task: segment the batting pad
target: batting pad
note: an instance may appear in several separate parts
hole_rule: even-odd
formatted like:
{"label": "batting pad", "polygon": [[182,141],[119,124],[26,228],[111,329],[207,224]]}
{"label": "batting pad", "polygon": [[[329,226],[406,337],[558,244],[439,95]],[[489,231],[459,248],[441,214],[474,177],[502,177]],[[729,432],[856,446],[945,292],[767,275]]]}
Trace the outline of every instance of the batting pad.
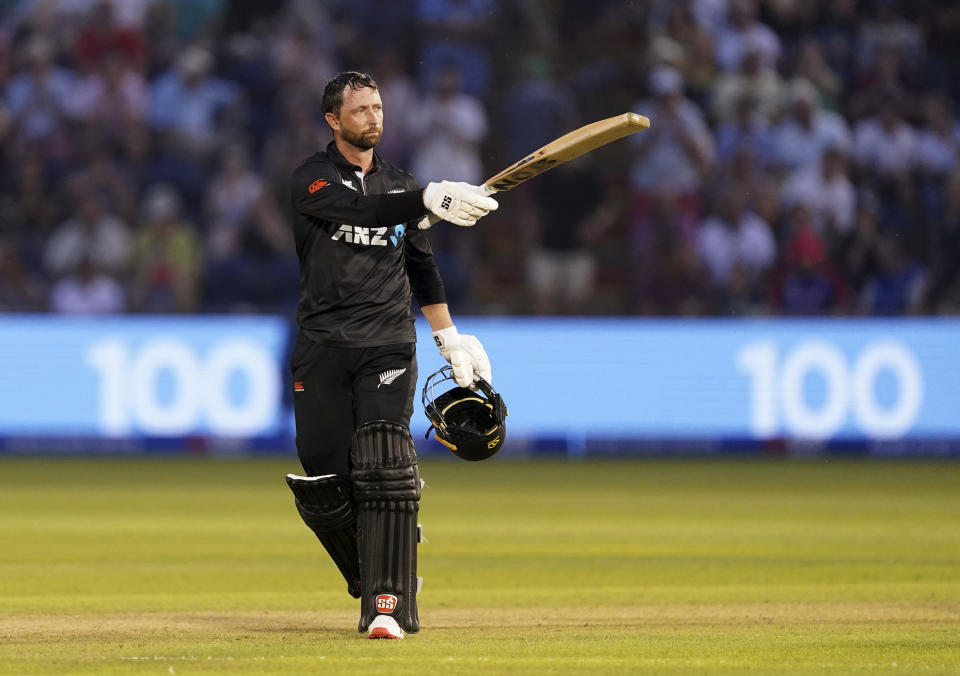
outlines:
{"label": "batting pad", "polygon": [[296,506],[304,522],[316,535],[335,563],[347,582],[349,595],[360,599],[360,567],[357,544],[356,516],[351,501],[350,481],[334,474],[312,477],[305,477],[288,474],[285,479],[295,497]]}
{"label": "batting pad", "polygon": [[391,615],[407,633],[415,633],[420,629],[416,602],[417,574],[418,511],[421,487],[414,443],[407,428],[396,423],[379,421],[363,425],[356,430],[351,449],[353,497],[356,506],[362,593],[359,631],[365,632],[378,614]]}

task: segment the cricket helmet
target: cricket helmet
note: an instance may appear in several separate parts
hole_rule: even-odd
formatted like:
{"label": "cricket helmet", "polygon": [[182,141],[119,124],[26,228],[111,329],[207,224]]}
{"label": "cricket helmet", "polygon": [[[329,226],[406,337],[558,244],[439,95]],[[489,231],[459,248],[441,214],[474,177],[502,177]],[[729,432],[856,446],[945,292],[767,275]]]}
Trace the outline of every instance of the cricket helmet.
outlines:
{"label": "cricket helmet", "polygon": [[422,401],[425,413],[431,424],[426,434],[427,439],[431,430],[435,430],[436,439],[462,459],[470,461],[485,460],[499,451],[505,439],[505,419],[508,413],[502,398],[485,379],[478,378],[473,389],[456,386],[437,396],[436,391],[445,387],[446,381],[453,382],[453,369],[449,366],[445,366],[427,378],[422,393]]}

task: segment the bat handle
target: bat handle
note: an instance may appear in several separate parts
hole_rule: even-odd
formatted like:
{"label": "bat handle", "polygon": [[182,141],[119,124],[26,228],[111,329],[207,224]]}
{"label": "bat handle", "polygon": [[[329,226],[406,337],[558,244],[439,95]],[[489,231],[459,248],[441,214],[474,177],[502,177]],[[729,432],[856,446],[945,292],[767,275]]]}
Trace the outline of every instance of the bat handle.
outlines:
{"label": "bat handle", "polygon": [[499,191],[492,187],[488,184],[483,184],[483,186],[484,190],[487,195],[491,195]]}

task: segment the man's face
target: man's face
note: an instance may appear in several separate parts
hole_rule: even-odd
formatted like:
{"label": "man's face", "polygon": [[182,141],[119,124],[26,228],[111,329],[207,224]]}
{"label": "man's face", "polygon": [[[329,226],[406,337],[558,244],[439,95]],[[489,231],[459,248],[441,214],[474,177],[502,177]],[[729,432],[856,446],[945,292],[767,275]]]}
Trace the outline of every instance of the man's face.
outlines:
{"label": "man's face", "polygon": [[367,87],[356,89],[347,86],[343,92],[343,104],[338,115],[327,114],[328,121],[335,130],[339,130],[343,140],[361,149],[366,150],[375,147],[381,138],[383,118],[381,97],[377,90]]}

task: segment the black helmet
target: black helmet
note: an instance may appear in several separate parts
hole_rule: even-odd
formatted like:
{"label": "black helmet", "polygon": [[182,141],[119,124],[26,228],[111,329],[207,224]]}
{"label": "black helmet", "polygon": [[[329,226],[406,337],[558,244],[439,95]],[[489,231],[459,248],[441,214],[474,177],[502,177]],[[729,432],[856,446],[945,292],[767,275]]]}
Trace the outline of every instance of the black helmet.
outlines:
{"label": "black helmet", "polygon": [[435,389],[445,381],[454,379],[451,366],[445,366],[427,378],[422,393],[423,406],[431,425],[426,434],[426,439],[434,429],[437,440],[462,459],[470,461],[484,460],[494,455],[502,447],[505,437],[505,420],[507,410],[501,397],[485,379],[478,378],[474,390],[457,386],[435,397]]}

